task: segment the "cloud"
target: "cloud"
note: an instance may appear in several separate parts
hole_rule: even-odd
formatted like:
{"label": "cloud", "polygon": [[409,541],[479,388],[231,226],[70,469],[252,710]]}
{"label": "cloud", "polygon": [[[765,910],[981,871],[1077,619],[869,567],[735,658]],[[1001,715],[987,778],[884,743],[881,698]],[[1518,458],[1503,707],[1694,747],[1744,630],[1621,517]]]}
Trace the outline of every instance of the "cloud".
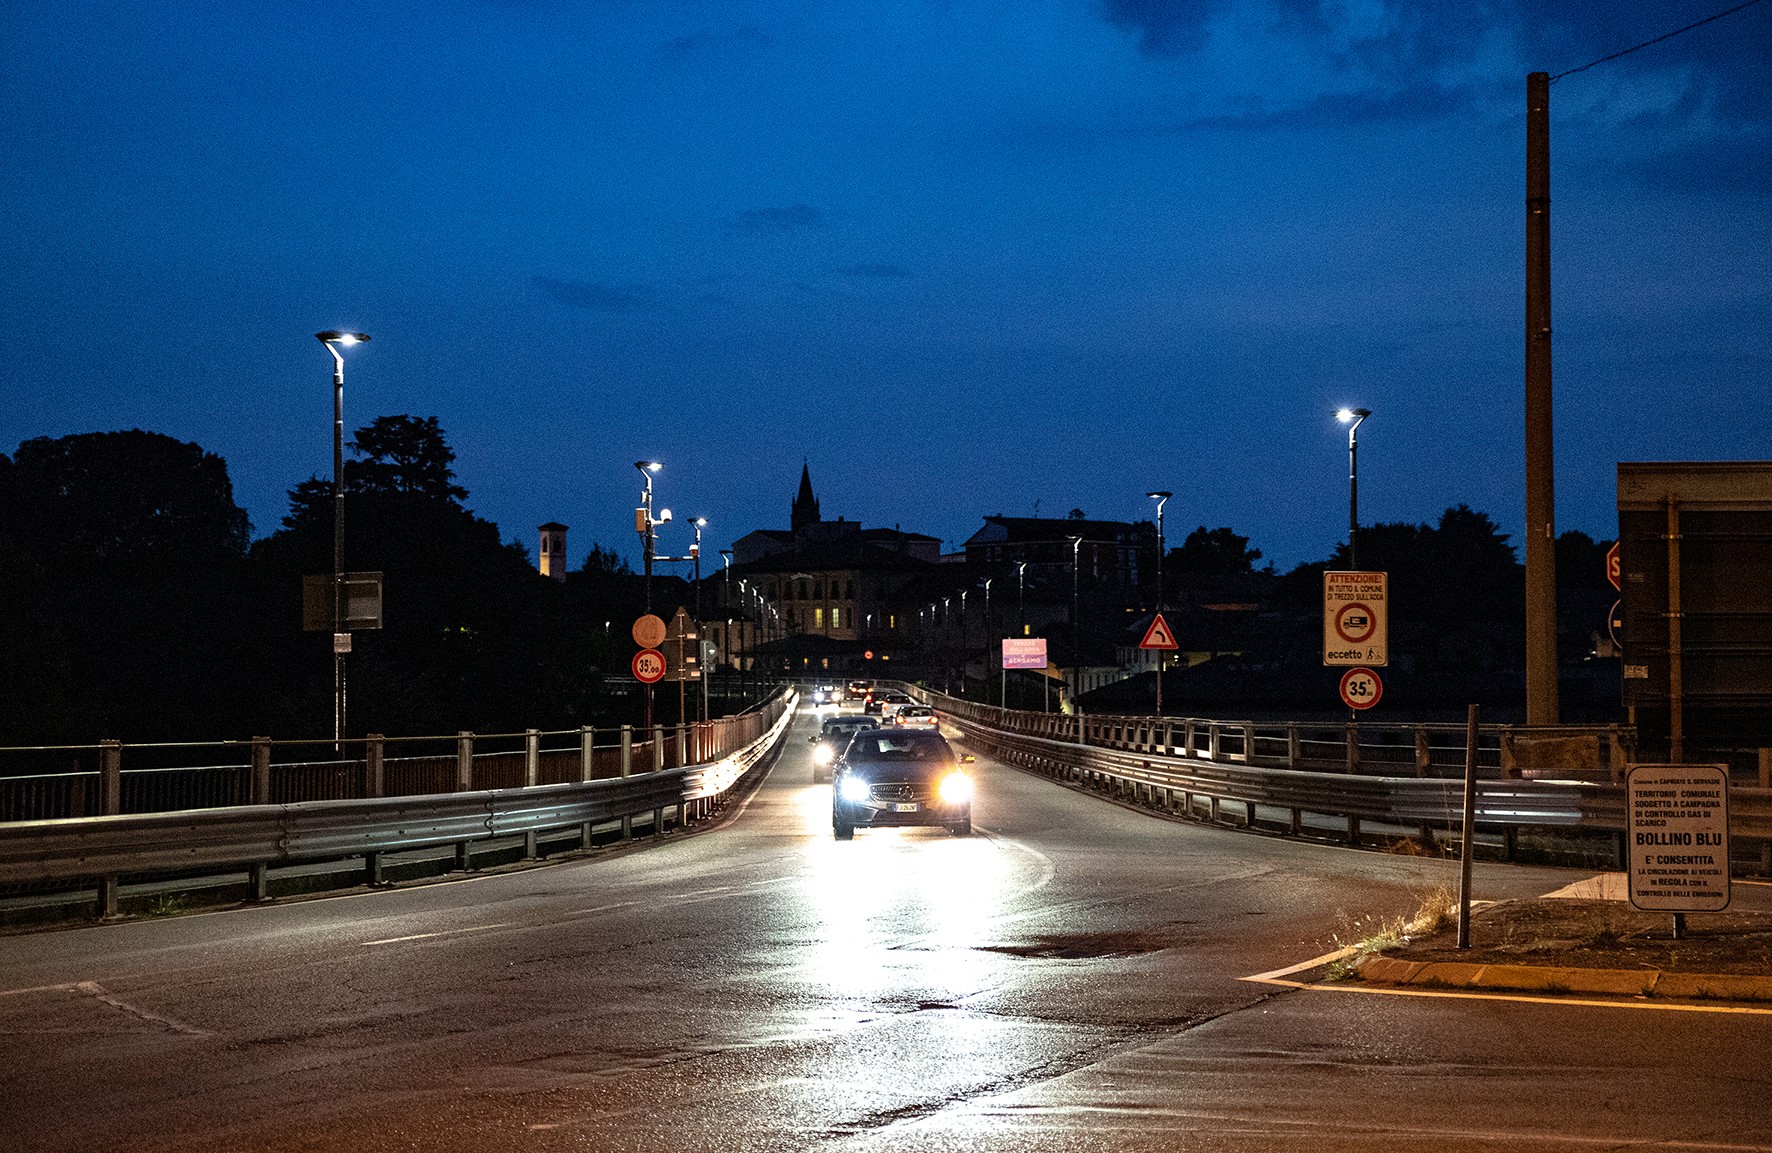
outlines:
{"label": "cloud", "polygon": [[824,213],[818,208],[802,204],[785,207],[745,210],[728,219],[727,230],[730,235],[767,235],[794,231],[823,229],[829,225]]}
{"label": "cloud", "polygon": [[642,286],[619,287],[582,281],[560,279],[539,275],[532,277],[532,284],[545,295],[559,303],[592,311],[627,314],[659,310],[661,306]]}
{"label": "cloud", "polygon": [[861,278],[886,279],[906,278],[910,276],[909,271],[898,265],[882,263],[859,263],[834,267],[829,270],[835,274]]}

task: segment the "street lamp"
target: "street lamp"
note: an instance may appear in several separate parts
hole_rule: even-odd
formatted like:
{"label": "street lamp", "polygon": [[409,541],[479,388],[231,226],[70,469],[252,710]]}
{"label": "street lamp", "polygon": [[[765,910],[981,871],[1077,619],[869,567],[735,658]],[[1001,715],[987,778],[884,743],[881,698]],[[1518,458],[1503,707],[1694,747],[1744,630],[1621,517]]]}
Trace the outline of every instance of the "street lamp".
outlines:
{"label": "street lamp", "polygon": [[1358,526],[1357,479],[1357,431],[1363,421],[1372,414],[1370,410],[1362,408],[1341,408],[1336,415],[1339,422],[1349,425],[1348,434],[1350,511],[1349,530],[1349,570],[1358,570],[1356,538]]}
{"label": "street lamp", "polygon": [[668,509],[662,518],[655,520],[652,513],[653,495],[652,476],[664,466],[658,461],[638,461],[633,464],[643,477],[644,485],[640,508],[636,510],[636,531],[642,538],[644,570],[644,605],[646,613],[652,613],[652,574],[656,543],[656,525],[669,520]]}
{"label": "street lamp", "polygon": [[[1157,490],[1147,492],[1146,497],[1157,500],[1157,523],[1158,541],[1156,579],[1156,612],[1160,616],[1164,608],[1164,590],[1163,581],[1164,555],[1166,550],[1164,528],[1164,506],[1174,493],[1167,491]],[[1158,716],[1162,716],[1162,682],[1166,652],[1160,649],[1155,651],[1157,660],[1155,692],[1156,701],[1155,710]]]}
{"label": "street lamp", "polygon": [[1018,627],[1024,634],[1026,630],[1025,613],[1025,572],[1028,565],[1027,561],[1017,562],[1018,590],[1018,616],[1017,621]]}
{"label": "street lamp", "polygon": [[1164,524],[1164,505],[1173,496],[1172,492],[1159,490],[1145,493],[1147,497],[1157,500],[1157,515],[1158,547],[1156,572],[1157,584],[1156,604],[1159,614],[1163,609],[1163,578],[1165,545]]}
{"label": "street lamp", "polygon": [[1073,681],[1072,689],[1073,699],[1080,684],[1081,653],[1080,643],[1080,546],[1083,542],[1083,537],[1070,537],[1073,551],[1073,596],[1072,605]]}
{"label": "street lamp", "polygon": [[692,523],[695,529],[694,540],[691,548],[695,585],[694,610],[698,621],[701,613],[701,580],[700,559],[702,530],[709,522],[705,516],[694,517]]}
{"label": "street lamp", "polygon": [[332,577],[333,595],[334,711],[334,734],[335,754],[342,751],[342,739],[346,721],[346,692],[345,663],[350,639],[345,627],[345,592],[343,562],[344,540],[343,421],[343,359],[340,349],[370,340],[368,334],[328,330],[316,334],[334,360],[333,484],[334,524]]}

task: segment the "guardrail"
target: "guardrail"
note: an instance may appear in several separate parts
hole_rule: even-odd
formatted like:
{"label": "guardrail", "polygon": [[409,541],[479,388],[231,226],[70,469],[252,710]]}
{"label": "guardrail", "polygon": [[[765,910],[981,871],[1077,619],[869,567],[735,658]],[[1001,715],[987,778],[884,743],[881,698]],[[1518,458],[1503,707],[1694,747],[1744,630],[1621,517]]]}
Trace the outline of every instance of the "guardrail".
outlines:
{"label": "guardrail", "polygon": [[[366,882],[379,882],[382,853],[454,845],[457,868],[468,869],[474,842],[522,835],[525,857],[535,857],[539,832],[579,827],[582,845],[590,845],[593,827],[619,821],[622,837],[631,836],[633,819],[650,814],[653,833],[662,832],[671,813],[679,826],[707,816],[715,802],[778,745],[794,713],[798,697],[789,692],[727,728],[728,735],[751,730],[747,743],[713,753],[704,762],[665,767],[663,742],[651,742],[652,766],[634,773],[636,745],[624,731],[614,777],[594,778],[595,756],[580,756],[581,780],[539,784],[538,742],[532,733],[524,754],[527,780],[514,787],[471,788],[431,795],[375,796],[234,805],[173,811],[32,820],[0,824],[0,888],[95,885],[99,916],[115,915],[119,877],[173,873],[199,874],[248,869],[250,899],[264,899],[268,866],[363,857]],[[269,764],[254,756],[255,791],[267,783]],[[104,770],[105,788],[115,795],[121,775],[113,763]],[[471,779],[472,753],[456,763]]]}
{"label": "guardrail", "polygon": [[[1285,757],[1264,758],[1256,725],[1178,718],[1084,718],[1008,711],[911,687],[911,691],[1003,761],[1140,804],[1216,822],[1294,834],[1306,833],[1309,817],[1335,822],[1348,843],[1361,843],[1365,822],[1386,828],[1385,837],[1404,836],[1429,844],[1462,822],[1462,763],[1456,778],[1416,759],[1409,776],[1382,773],[1381,762],[1361,761],[1362,772],[1300,768],[1296,735]],[[1509,773],[1503,758],[1496,755],[1475,789],[1477,829],[1499,835],[1511,860],[1522,829],[1552,829],[1604,835],[1616,860],[1623,861],[1627,801],[1623,786],[1609,781],[1526,779]],[[1758,872],[1772,872],[1772,788],[1731,787],[1729,825],[1738,850],[1758,852],[1736,862]],[[1295,732],[1310,726],[1273,726]]]}

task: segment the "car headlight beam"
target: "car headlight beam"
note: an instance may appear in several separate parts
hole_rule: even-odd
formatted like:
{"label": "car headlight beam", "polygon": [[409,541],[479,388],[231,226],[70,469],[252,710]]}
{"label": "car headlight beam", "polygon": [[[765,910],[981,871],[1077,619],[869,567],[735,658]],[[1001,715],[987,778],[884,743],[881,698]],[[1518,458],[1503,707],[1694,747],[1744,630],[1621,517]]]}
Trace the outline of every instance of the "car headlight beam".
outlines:
{"label": "car headlight beam", "polygon": [[865,780],[855,776],[844,776],[841,781],[839,787],[839,794],[843,800],[853,803],[867,802],[871,795],[869,783]]}
{"label": "car headlight beam", "polygon": [[973,788],[971,779],[964,773],[955,771],[942,778],[938,786],[938,794],[942,802],[948,804],[958,804],[968,801],[972,795]]}
{"label": "car headlight beam", "polygon": [[813,761],[820,766],[829,765],[834,759],[834,750],[830,745],[821,743],[813,751]]}

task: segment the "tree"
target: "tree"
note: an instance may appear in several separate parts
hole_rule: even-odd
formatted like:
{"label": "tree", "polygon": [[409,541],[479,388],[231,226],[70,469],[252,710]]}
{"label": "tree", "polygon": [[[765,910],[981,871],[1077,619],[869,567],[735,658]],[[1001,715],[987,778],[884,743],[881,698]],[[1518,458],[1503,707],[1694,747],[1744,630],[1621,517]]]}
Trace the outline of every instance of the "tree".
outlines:
{"label": "tree", "polygon": [[[467,489],[454,483],[454,455],[436,417],[378,416],[371,423],[357,430],[347,445],[359,458],[344,461],[343,477],[346,499],[371,494],[401,494],[460,507],[469,494]],[[330,524],[333,495],[331,480],[313,476],[290,491],[291,510],[282,520],[286,528],[298,527],[317,517]]]}
{"label": "tree", "polygon": [[249,526],[246,513],[234,503],[225,461],[199,446],[139,430],[32,439],[21,445],[0,491],[0,590],[11,612],[1,635],[11,665],[1,721],[3,743],[35,743],[112,737],[125,740],[211,735],[233,715],[246,689],[230,653]]}
{"label": "tree", "polygon": [[1249,573],[1254,570],[1254,563],[1262,557],[1261,550],[1248,548],[1249,538],[1235,533],[1228,526],[1209,530],[1202,525],[1191,532],[1180,547],[1170,551],[1168,565],[1174,572],[1207,575],[1227,575]]}
{"label": "tree", "polygon": [[633,571],[627,560],[619,555],[615,550],[603,548],[599,543],[593,542],[592,547],[579,571],[588,574],[612,576],[631,576]]}

